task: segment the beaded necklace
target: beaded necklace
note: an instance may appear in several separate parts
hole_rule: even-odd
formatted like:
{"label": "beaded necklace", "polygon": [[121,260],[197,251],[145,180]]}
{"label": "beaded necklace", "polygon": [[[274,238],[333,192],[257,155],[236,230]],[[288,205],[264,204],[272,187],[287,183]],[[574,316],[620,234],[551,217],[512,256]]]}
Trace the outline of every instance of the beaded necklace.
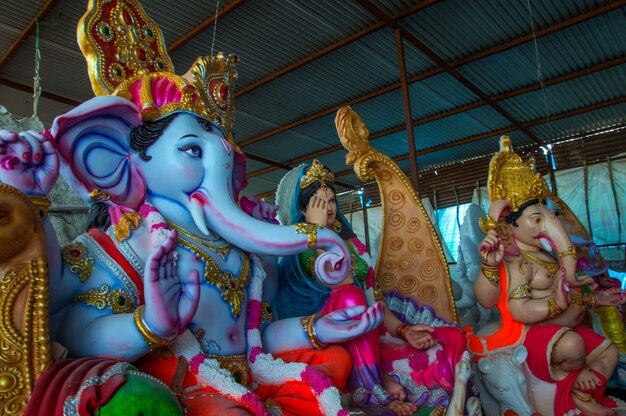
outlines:
{"label": "beaded necklace", "polygon": [[221,240],[221,238],[214,240],[210,240],[201,238],[193,234],[181,227],[173,223],[167,223],[171,228],[175,229],[178,233],[183,235],[191,240],[204,246],[215,252],[225,261],[233,245],[227,242],[224,245],[220,246],[212,244],[211,243]]}

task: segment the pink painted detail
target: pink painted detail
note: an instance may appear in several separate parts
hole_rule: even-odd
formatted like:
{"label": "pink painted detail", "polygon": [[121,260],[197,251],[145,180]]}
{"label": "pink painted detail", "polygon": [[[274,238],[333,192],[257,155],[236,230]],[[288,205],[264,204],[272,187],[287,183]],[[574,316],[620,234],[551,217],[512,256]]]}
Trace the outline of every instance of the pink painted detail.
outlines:
{"label": "pink painted detail", "polygon": [[350,413],[346,410],[343,409],[341,410],[337,413],[337,416],[349,416]]}
{"label": "pink painted detail", "polygon": [[250,348],[249,359],[250,363],[254,364],[256,361],[257,356],[263,353],[263,351],[261,347],[257,346]]}
{"label": "pink painted detail", "polygon": [[29,161],[31,158],[31,153],[29,152],[24,152],[23,155],[23,159],[27,161]]}
{"label": "pink painted detail", "polygon": [[41,161],[42,157],[42,154],[40,153],[35,153],[34,156],[34,160],[38,162]]}
{"label": "pink painted detail", "polygon": [[141,62],[142,60],[142,62],[146,60],[146,52],[142,48],[138,48],[136,51],[137,57],[138,57]]}
{"label": "pink painted detail", "polygon": [[190,359],[189,363],[189,367],[191,371],[195,374],[197,374],[199,370],[200,365],[203,363],[206,358],[206,356],[205,355],[200,353]]}
{"label": "pink painted detail", "polygon": [[259,300],[249,300],[249,311],[248,316],[250,324],[249,329],[260,329],[261,313],[261,304]]}
{"label": "pink painted detail", "polygon": [[19,159],[15,155],[8,157],[3,160],[0,165],[4,170],[13,170],[19,162]]}
{"label": "pink painted detail", "polygon": [[229,141],[224,138],[221,138],[222,145],[223,145],[228,156],[230,156],[233,150],[233,148]]}
{"label": "pink painted detail", "polygon": [[330,379],[320,371],[315,369],[311,367],[307,367],[302,373],[301,375],[304,382],[311,387],[315,394],[319,396],[325,389],[332,387],[332,383]]}
{"label": "pink painted detail", "polygon": [[160,223],[156,224],[153,224],[151,228],[151,231],[154,231],[160,229],[164,229],[168,230],[169,229],[165,223]]}
{"label": "pink painted detail", "polygon": [[266,416],[271,416],[260,397],[253,393],[245,393],[241,398],[241,402],[246,405],[249,409],[253,411],[253,414],[257,415]]}
{"label": "pink painted detail", "polygon": [[228,97],[228,87],[225,85],[223,85],[220,89],[219,93],[221,98],[221,99],[225,101]]}
{"label": "pink painted detail", "polygon": [[224,163],[224,167],[226,170],[230,170],[232,168],[232,164],[230,162],[226,162]]}
{"label": "pink painted detail", "polygon": [[44,138],[48,141],[55,143],[55,140],[53,136],[48,129],[44,129],[41,133]]}
{"label": "pink painted detail", "polygon": [[358,238],[354,237],[348,240],[355,246],[359,255],[362,255],[366,253],[367,249],[366,247]]}
{"label": "pink painted detail", "polygon": [[124,22],[128,25],[131,25],[132,23],[132,19],[128,11],[124,10],[123,13],[123,18]]}
{"label": "pink painted detail", "polygon": [[145,204],[140,207],[139,212],[140,215],[145,218],[151,213],[158,213],[158,210],[154,207],[150,205]]}
{"label": "pink painted detail", "polygon": [[368,272],[365,279],[365,285],[366,289],[370,289],[374,288],[375,284],[375,272],[373,268],[369,266],[368,271]]}
{"label": "pink painted detail", "polygon": [[198,201],[198,203],[202,206],[206,206],[208,205],[208,201],[206,197],[203,193],[199,192],[194,192],[190,197],[190,199],[194,199]]}

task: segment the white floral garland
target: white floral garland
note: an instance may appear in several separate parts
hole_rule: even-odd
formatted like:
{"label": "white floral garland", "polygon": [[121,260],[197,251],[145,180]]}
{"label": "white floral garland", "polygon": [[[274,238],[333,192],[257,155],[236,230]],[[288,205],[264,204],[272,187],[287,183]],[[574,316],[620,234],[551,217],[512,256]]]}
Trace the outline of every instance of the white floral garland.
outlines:
{"label": "white floral garland", "polygon": [[[247,329],[247,354],[250,368],[254,378],[262,384],[279,385],[289,381],[301,381],[308,385],[316,396],[320,410],[327,416],[346,416],[350,413],[341,407],[339,391],[324,374],[303,363],[286,363],[281,359],[276,359],[269,353],[263,352],[260,329],[261,317],[262,288],[266,275],[259,257],[250,254],[253,264],[249,290]],[[170,346],[175,355],[185,357],[190,364],[191,371],[195,373],[203,384],[216,390],[221,394],[246,405],[258,415],[271,416],[259,396],[234,380],[228,371],[221,369],[217,360],[209,358],[203,353],[195,336],[188,330],[177,337],[176,342]],[[151,241],[152,247],[156,247],[166,239],[170,229],[161,214],[153,207],[146,204],[140,209],[140,213],[146,220],[150,228]]]}

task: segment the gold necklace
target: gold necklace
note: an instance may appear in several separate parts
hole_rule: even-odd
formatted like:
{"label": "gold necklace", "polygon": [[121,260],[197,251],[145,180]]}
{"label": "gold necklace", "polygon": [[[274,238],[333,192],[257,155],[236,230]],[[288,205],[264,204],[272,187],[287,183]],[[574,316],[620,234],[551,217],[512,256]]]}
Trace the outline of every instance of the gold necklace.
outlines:
{"label": "gold necklace", "polygon": [[555,263],[540,259],[521,249],[519,249],[520,253],[525,260],[538,264],[547,270],[550,275],[553,279],[560,268],[560,263]]}
{"label": "gold necklace", "polygon": [[225,261],[233,245],[227,242],[225,245],[221,246],[210,244],[210,242],[214,242],[220,240],[209,240],[198,237],[188,231],[177,225],[173,223],[166,223],[174,229],[179,233],[185,236],[191,240],[204,246],[215,252]]}
{"label": "gold necklace", "polygon": [[242,266],[238,275],[234,276],[232,272],[222,272],[213,258],[197,246],[190,241],[179,239],[177,244],[187,248],[194,254],[201,258],[205,263],[205,272],[204,277],[205,281],[219,290],[223,300],[230,305],[233,314],[236,319],[239,316],[242,304],[245,299],[245,289],[250,280],[250,260],[248,255],[242,252]]}

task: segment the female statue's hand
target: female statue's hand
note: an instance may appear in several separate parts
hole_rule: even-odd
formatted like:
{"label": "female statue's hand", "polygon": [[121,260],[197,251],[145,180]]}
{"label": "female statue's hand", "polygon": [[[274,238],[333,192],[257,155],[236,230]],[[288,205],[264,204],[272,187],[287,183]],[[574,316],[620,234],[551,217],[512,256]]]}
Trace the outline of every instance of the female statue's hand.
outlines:
{"label": "female statue's hand", "polygon": [[494,267],[499,266],[504,258],[504,251],[505,247],[503,242],[496,230],[490,230],[484,238],[479,247],[479,252],[482,260],[486,265]]}
{"label": "female statue's hand", "polygon": [[[380,302],[378,302],[367,308],[364,306],[355,306],[338,310],[330,313],[318,319],[315,323],[315,330],[319,341],[326,344],[331,343],[341,343],[355,338],[369,332],[377,327],[382,323],[384,315],[384,305]],[[352,319],[360,315],[359,319]]]}
{"label": "female statue's hand", "polygon": [[0,182],[13,186],[28,195],[47,195],[58,178],[59,170],[59,157],[52,143],[41,134],[34,131],[29,131],[17,133],[4,130],[0,130]]}
{"label": "female statue's hand", "polygon": [[307,205],[306,217],[308,222],[318,224],[323,227],[328,227],[328,217],[327,202],[326,200],[315,195],[313,195],[310,199]]}
{"label": "female statue's hand", "polygon": [[622,291],[621,288],[615,287],[600,291],[599,291],[593,295],[597,306],[618,306],[624,304],[626,301],[626,291]]}
{"label": "female statue's hand", "polygon": [[165,241],[152,252],[147,260],[144,275],[144,293],[146,305],[144,320],[149,329],[158,335],[166,339],[172,338],[184,331],[195,314],[200,299],[200,287],[199,274],[195,269],[182,279],[178,277],[175,261],[177,233],[173,230]]}
{"label": "female statue's hand", "polygon": [[427,349],[430,348],[438,343],[436,339],[431,335],[434,331],[434,329],[427,325],[418,324],[410,327],[406,330],[405,334],[406,340],[410,345],[419,350]]}

